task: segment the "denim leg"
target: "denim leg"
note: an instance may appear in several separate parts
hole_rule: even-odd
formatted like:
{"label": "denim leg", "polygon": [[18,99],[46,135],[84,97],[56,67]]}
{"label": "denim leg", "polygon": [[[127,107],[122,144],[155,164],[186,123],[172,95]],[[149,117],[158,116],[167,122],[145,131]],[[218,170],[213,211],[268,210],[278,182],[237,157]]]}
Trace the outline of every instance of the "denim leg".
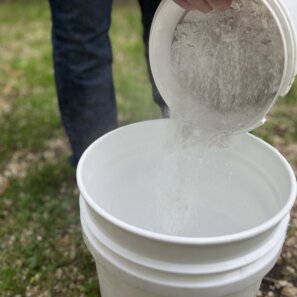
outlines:
{"label": "denim leg", "polygon": [[108,33],[111,21],[111,0],[49,0],[52,16],[52,36],[55,77],[60,110],[64,127],[69,138],[73,153],[72,160],[73,165],[76,165],[80,157],[89,144],[99,137],[117,126],[115,98],[112,77],[112,53]]}
{"label": "denim leg", "polygon": [[152,22],[155,12],[160,4],[161,0],[138,0],[141,10],[142,16],[143,34],[143,38],[145,46],[145,54],[147,62],[149,75],[152,87],[153,94],[154,100],[160,107],[164,117],[168,117],[168,108],[157,88],[154,81],[149,64],[149,59],[148,54],[149,50],[148,47],[150,30]]}

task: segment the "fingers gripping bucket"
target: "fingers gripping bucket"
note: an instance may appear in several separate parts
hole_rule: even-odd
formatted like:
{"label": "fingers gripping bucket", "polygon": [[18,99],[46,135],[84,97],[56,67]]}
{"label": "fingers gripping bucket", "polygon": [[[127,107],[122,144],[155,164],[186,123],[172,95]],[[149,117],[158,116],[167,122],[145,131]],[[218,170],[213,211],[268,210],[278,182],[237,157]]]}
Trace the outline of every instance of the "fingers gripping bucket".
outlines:
{"label": "fingers gripping bucket", "polygon": [[[273,266],[280,253],[286,233],[290,210],[294,202],[296,193],[295,177],[286,160],[271,146],[249,134],[242,134],[234,136],[229,146],[218,153],[215,148],[208,150],[203,157],[207,159],[188,173],[186,166],[179,168],[181,176],[191,176],[190,191],[194,195],[187,213],[189,221],[185,232],[180,228],[185,222],[174,215],[168,217],[170,202],[163,194],[171,188],[168,178],[172,171],[171,162],[176,156],[174,149],[170,144],[174,139],[175,126],[173,120],[157,120],[130,125],[111,132],[98,140],[89,147],[79,162],[77,177],[81,194],[80,203],[82,228],[85,241],[96,262],[102,297],[240,297],[255,297],[262,278]],[[184,159],[187,165],[194,161]],[[171,224],[176,224],[173,229],[167,228]],[[191,153],[187,152],[187,158],[191,160]],[[178,208],[186,207],[179,203]]]}

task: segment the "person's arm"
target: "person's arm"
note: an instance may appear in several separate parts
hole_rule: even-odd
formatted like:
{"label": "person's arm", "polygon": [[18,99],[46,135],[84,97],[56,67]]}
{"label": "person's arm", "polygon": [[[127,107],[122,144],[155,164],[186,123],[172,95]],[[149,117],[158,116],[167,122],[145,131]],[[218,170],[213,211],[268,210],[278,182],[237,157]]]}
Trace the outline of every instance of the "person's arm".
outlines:
{"label": "person's arm", "polygon": [[209,12],[212,10],[224,10],[228,8],[231,4],[233,0],[174,0],[175,2],[184,8],[188,10],[195,10],[197,9],[203,12]]}

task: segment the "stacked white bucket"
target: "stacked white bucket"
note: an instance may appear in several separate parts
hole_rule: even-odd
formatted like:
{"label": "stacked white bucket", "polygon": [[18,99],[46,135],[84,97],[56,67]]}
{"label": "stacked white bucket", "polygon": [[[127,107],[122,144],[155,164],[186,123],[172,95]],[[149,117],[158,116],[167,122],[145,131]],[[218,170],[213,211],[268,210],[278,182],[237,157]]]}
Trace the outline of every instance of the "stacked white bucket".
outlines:
{"label": "stacked white bucket", "polygon": [[[171,120],[158,120],[135,124],[118,129],[102,137],[88,148],[81,159],[78,167],[77,176],[80,193],[81,223],[85,241],[96,262],[102,297],[255,297],[262,279],[275,263],[280,253],[286,234],[290,211],[294,203],[296,192],[296,183],[294,173],[285,159],[271,146],[247,133],[242,133],[233,137],[230,146],[221,154],[215,151],[209,153],[216,163],[225,162],[224,157],[234,161],[233,169],[239,172],[244,168],[242,177],[234,178],[235,182],[241,180],[242,192],[248,187],[257,198],[250,207],[260,213],[261,223],[253,225],[253,217],[246,216],[241,219],[242,231],[233,233],[230,226],[224,226],[223,220],[221,230],[216,236],[188,237],[168,235],[157,232],[158,220],[154,211],[158,204],[153,189],[159,186],[158,181],[154,180],[156,166],[152,166],[161,159],[174,134],[174,125]],[[170,0],[162,1],[155,18],[152,29],[150,54],[153,74],[163,96],[168,98],[172,81],[166,63],[170,63],[168,53],[176,25],[186,12]],[[297,45],[296,41],[297,23],[297,0],[263,0],[278,24],[283,37],[286,63],[282,84],[278,95],[286,94],[297,71]],[[261,196],[257,185],[246,183],[248,172],[252,173],[260,183],[264,184],[269,180],[273,185],[273,194],[268,200]],[[208,208],[219,208],[228,216],[237,216],[232,213],[234,200],[230,199],[224,201],[222,196],[221,204],[210,205],[209,199],[205,202]],[[267,202],[277,206],[275,212],[267,218]],[[212,226],[206,225],[201,227],[206,233]],[[257,120],[259,123],[268,111],[264,111]],[[203,168],[203,173],[207,176],[207,168]],[[255,166],[261,169],[253,172]]]}

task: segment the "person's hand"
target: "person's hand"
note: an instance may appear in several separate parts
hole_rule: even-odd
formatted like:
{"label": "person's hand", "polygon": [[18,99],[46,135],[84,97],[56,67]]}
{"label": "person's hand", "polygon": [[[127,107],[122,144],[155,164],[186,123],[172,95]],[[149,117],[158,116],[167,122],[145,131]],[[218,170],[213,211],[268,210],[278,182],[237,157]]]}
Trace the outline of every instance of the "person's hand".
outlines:
{"label": "person's hand", "polygon": [[195,10],[197,9],[201,11],[206,13],[211,11],[213,10],[217,10],[221,11],[226,9],[231,6],[232,0],[173,0],[182,7],[188,10]]}

